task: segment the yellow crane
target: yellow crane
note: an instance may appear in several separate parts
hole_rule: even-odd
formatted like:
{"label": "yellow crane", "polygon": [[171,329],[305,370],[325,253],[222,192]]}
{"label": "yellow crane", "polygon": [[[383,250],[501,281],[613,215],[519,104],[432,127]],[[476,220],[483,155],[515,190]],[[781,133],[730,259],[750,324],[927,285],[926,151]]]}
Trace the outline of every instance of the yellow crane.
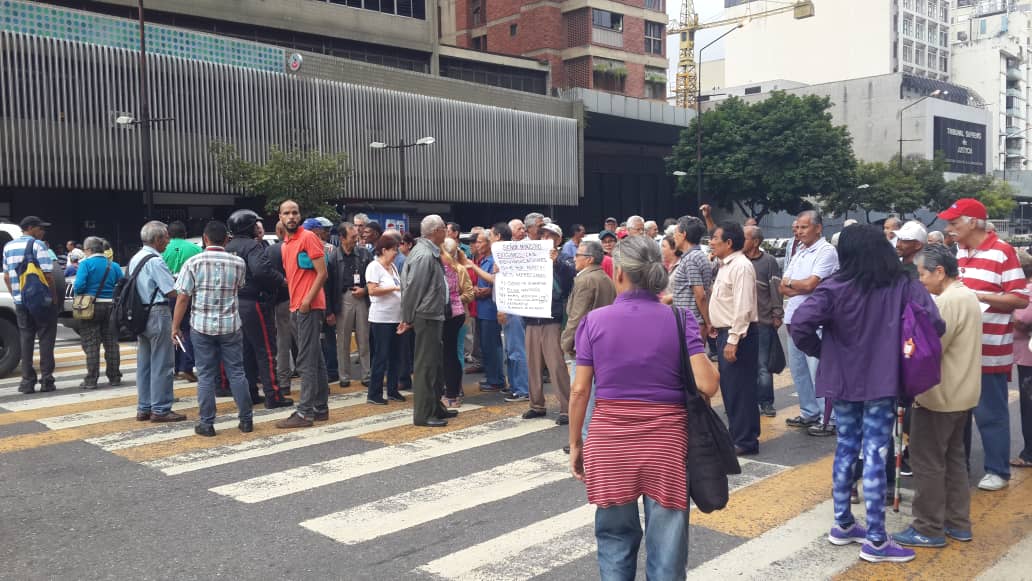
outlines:
{"label": "yellow crane", "polygon": [[696,31],[706,29],[736,24],[740,25],[749,20],[771,16],[792,11],[796,20],[814,16],[814,5],[812,0],[799,0],[793,4],[765,11],[749,13],[741,16],[704,23],[699,23],[699,17],[694,8],[694,0],[682,0],[680,22],[668,29],[667,35],[679,34],[679,51],[675,90],[676,106],[688,109],[694,105],[698,92],[698,72],[694,54],[695,48],[694,37]]}

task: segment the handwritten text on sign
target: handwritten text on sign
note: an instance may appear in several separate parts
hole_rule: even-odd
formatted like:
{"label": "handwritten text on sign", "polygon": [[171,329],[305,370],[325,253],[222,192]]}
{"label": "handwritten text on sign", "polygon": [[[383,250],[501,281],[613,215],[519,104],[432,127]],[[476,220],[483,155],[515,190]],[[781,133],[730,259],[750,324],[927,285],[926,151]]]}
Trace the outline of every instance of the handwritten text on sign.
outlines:
{"label": "handwritten text on sign", "polygon": [[550,241],[527,241],[495,242],[492,246],[492,251],[498,271],[495,277],[495,300],[499,312],[529,317],[551,318],[551,308],[553,277],[553,263],[549,256],[554,244]]}

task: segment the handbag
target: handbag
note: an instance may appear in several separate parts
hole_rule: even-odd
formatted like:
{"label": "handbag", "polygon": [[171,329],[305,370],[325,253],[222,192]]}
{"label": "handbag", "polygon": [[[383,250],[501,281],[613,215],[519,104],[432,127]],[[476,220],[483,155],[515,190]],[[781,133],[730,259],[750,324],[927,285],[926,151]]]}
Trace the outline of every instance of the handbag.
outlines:
{"label": "handbag", "polygon": [[690,365],[685,338],[685,311],[672,306],[677,323],[680,352],[680,370],[685,396],[685,405],[687,412],[687,424],[686,428],[688,441],[686,465],[688,493],[695,506],[705,514],[725,508],[729,500],[729,488],[728,475],[742,473],[730,434],[724,423],[710,406],[699,394]]}
{"label": "handbag", "polygon": [[783,372],[787,366],[786,356],[780,340],[778,337],[776,328],[769,331],[773,334],[770,342],[770,346],[767,364],[767,368],[768,372],[775,375]]}
{"label": "handbag", "polygon": [[79,295],[74,296],[73,301],[73,318],[77,320],[93,320],[95,313],[95,306],[96,300],[107,279],[111,266],[111,261],[108,259],[106,268],[98,284],[97,290],[93,294]]}

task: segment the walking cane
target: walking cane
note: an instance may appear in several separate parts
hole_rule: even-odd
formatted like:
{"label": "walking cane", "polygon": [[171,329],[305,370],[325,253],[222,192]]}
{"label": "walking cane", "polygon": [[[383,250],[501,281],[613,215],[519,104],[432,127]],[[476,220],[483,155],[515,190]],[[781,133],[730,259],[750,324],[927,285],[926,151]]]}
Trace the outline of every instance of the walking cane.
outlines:
{"label": "walking cane", "polygon": [[898,513],[901,499],[901,476],[902,454],[903,432],[904,408],[902,405],[897,405],[897,419],[895,433],[895,479],[894,488],[893,511]]}

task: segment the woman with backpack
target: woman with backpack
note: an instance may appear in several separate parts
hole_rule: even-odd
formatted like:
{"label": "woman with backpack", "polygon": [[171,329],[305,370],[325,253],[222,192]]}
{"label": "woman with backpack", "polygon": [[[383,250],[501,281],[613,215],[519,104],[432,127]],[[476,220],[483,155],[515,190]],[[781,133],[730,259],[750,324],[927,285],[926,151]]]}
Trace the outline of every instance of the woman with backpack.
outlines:
{"label": "woman with backpack", "polygon": [[[816,376],[817,396],[834,400],[838,441],[833,468],[833,494],[835,521],[828,538],[831,543],[838,545],[861,543],[860,558],[870,562],[905,562],[914,559],[914,551],[900,546],[887,535],[884,522],[886,478],[885,471],[885,451],[891,447],[896,401],[904,393],[901,363],[903,356],[903,311],[908,304],[915,304],[926,312],[940,336],[946,328],[929,293],[920,282],[907,276],[893,248],[877,226],[856,225],[842,231],[838,247],[840,270],[822,282],[794,314],[790,333],[797,346],[808,355],[820,358]],[[850,492],[853,481],[852,467],[862,447],[864,462],[863,486],[867,517],[867,529],[856,523],[850,508]]]}
{"label": "woman with backpack", "polygon": [[93,310],[91,317],[79,320],[80,325],[79,330],[82,348],[86,357],[87,373],[79,387],[83,389],[94,389],[98,387],[100,352],[102,343],[105,351],[105,372],[112,387],[121,385],[120,356],[118,333],[111,319],[114,291],[119,280],[124,277],[121,265],[105,257],[106,242],[102,238],[90,236],[84,242],[85,258],[81,261],[75,276],[74,291],[77,306],[83,301],[80,297],[92,296]]}

